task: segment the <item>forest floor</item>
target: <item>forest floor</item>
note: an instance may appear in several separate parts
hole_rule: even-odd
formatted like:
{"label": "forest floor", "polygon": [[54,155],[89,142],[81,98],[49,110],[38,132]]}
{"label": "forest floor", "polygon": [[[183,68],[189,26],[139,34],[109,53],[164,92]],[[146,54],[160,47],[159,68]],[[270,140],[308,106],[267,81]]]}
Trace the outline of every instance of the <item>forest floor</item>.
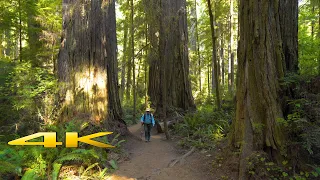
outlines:
{"label": "forest floor", "polygon": [[[213,165],[219,155],[217,152],[199,151],[195,150],[191,155],[184,158],[172,167],[169,167],[169,164],[183,156],[183,155],[190,150],[184,150],[177,146],[176,140],[166,141],[164,134],[158,134],[155,132],[152,133],[151,142],[145,142],[141,140],[141,134],[142,128],[140,124],[132,126],[128,128],[133,135],[133,137],[128,137],[126,146],[125,148],[128,154],[128,158],[119,164],[119,170],[110,176],[109,180],[202,180],[225,179],[236,179],[237,173],[233,171],[236,171],[237,167],[229,167],[235,164],[232,162],[237,160],[230,158],[226,163],[218,164],[216,169]],[[221,148],[217,150],[221,152]],[[223,159],[222,157],[217,159]]]}

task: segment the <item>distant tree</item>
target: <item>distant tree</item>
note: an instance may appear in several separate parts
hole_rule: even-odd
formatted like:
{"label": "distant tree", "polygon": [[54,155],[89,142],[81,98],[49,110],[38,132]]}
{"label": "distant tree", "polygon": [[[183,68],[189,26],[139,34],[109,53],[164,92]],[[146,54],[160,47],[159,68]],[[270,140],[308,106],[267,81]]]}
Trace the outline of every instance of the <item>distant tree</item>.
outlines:
{"label": "distant tree", "polygon": [[212,5],[210,0],[207,0],[208,14],[209,12],[210,22],[211,31],[212,47],[212,57],[213,71],[212,76],[213,88],[215,88],[216,101],[216,105],[219,110],[221,107],[220,96],[219,73],[219,69],[217,57],[217,53],[215,29],[215,23],[214,16],[212,10]]}

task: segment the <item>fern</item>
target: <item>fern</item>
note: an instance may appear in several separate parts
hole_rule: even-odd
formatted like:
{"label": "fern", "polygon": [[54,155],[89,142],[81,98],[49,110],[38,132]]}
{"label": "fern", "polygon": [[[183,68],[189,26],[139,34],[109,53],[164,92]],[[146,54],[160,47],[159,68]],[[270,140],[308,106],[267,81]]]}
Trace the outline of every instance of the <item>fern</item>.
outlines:
{"label": "fern", "polygon": [[99,163],[93,163],[95,164],[90,165],[82,174],[81,176],[85,176],[88,171],[96,166],[98,166]]}
{"label": "fern", "polygon": [[60,170],[62,166],[62,164],[58,163],[54,163],[53,166],[52,178],[53,180],[57,180],[58,179]]}
{"label": "fern", "polygon": [[68,154],[62,157],[57,159],[55,162],[59,163],[63,163],[67,161],[83,161],[83,158],[81,154],[75,153],[72,153]]}
{"label": "fern", "polygon": [[30,169],[26,171],[23,176],[21,180],[32,180],[30,179],[35,180],[39,178],[39,176],[38,178],[37,173],[34,169]]}
{"label": "fern", "polygon": [[21,168],[17,166],[14,164],[8,163],[10,162],[0,161],[0,178],[2,174],[12,173],[14,174],[19,172],[20,170],[21,172]]}

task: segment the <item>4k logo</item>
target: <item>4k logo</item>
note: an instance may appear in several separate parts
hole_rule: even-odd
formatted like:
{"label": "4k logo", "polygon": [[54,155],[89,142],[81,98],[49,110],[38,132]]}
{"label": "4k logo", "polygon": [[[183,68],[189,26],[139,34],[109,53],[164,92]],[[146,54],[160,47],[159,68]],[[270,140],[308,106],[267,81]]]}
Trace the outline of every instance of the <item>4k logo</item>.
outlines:
{"label": "4k logo", "polygon": [[[45,147],[50,148],[54,148],[58,145],[62,145],[62,142],[56,142],[57,139],[56,132],[40,132],[27,136],[8,142],[9,145],[17,145],[21,146],[28,145],[42,145]],[[108,135],[113,133],[111,132],[101,132],[81,137],[78,137],[78,133],[76,132],[66,132],[66,142],[65,147],[70,148],[78,147],[78,142],[81,142],[95,146],[103,148],[114,148],[114,146],[97,141],[91,139],[98,137]],[[28,141],[43,136],[44,138],[43,142],[26,142]]]}

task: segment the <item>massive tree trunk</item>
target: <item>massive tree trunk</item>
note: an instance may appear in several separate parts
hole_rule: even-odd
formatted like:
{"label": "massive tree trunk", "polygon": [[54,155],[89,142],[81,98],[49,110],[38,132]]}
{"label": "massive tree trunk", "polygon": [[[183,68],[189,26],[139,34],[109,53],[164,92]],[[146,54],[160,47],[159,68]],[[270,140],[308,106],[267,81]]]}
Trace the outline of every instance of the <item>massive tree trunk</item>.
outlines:
{"label": "massive tree trunk", "polygon": [[[149,7],[153,7],[151,12],[147,8],[147,14],[154,14],[150,16],[149,22],[159,20],[158,23],[149,23],[149,30],[150,43],[149,56],[150,65],[149,76],[149,93],[152,103],[156,108],[155,115],[160,117],[165,123],[165,133],[167,128],[166,118],[168,112],[177,109],[185,111],[195,109],[195,105],[193,100],[189,76],[188,38],[186,8],[186,0],[153,0],[148,2]],[[156,34],[159,31],[159,42]],[[170,135],[166,133],[168,139]]]}
{"label": "massive tree trunk", "polygon": [[214,26],[215,24],[213,15],[212,10],[211,1],[209,0],[207,0],[208,11],[210,18],[211,35],[212,41],[212,53],[213,69],[212,74],[213,88],[215,88],[216,98],[216,105],[219,110],[220,110],[221,106],[220,99],[219,82],[219,73],[217,59],[216,41],[215,30]]}
{"label": "massive tree trunk", "polygon": [[63,0],[63,33],[61,46],[58,61],[58,75],[60,82],[65,86],[61,88],[62,93],[65,97],[61,113],[61,120],[68,120],[79,115],[83,118],[83,115],[89,116],[89,119],[98,123],[105,123],[110,130],[126,133],[127,131],[125,123],[121,118],[122,112],[118,93],[117,60],[115,9],[115,1],[111,0],[93,0],[85,3],[79,0]]}
{"label": "massive tree trunk", "polygon": [[194,109],[195,105],[193,100],[189,76],[189,68],[188,45],[188,32],[187,25],[186,4],[186,0],[170,0],[164,1],[161,1],[161,10],[160,43],[160,61],[164,63],[159,67],[165,71],[165,75],[160,76],[161,80],[160,84],[161,86],[165,85],[166,89],[163,90],[166,92],[160,92],[160,94],[166,94],[166,103],[168,107],[179,108],[183,110],[187,110]]}
{"label": "massive tree trunk", "polygon": [[160,63],[159,56],[159,39],[157,35],[158,32],[159,34],[159,24],[160,20],[159,19],[160,7],[159,5],[160,1],[158,0],[145,0],[145,8],[146,18],[148,25],[148,39],[150,43],[148,47],[148,53],[147,58],[149,65],[149,73],[148,94],[151,100],[153,108],[154,107],[155,107],[157,103],[158,101],[159,103],[160,82],[159,71],[160,71],[159,67]]}
{"label": "massive tree trunk", "polygon": [[[296,15],[291,8],[294,8],[291,3],[296,4],[298,1],[285,1],[287,2],[275,0],[265,1],[251,1],[241,0],[239,8],[240,16],[239,22],[240,24],[239,58],[238,70],[237,91],[236,118],[233,124],[232,142],[233,146],[241,148],[240,172],[239,179],[248,179],[248,174],[246,174],[246,158],[254,151],[266,150],[272,157],[276,158],[284,144],[284,137],[280,127],[276,119],[284,117],[281,105],[281,89],[279,81],[284,75],[287,68],[289,70],[296,65],[290,63],[296,63],[296,59],[290,60],[286,67],[287,54],[286,56],[288,44],[295,44],[297,40],[297,36],[292,35],[293,31],[296,31]],[[296,46],[289,50],[289,54],[295,54]],[[286,27],[289,32],[285,31],[282,27]],[[292,23],[286,22],[290,19]],[[286,19],[282,19],[285,15]]]}
{"label": "massive tree trunk", "polygon": [[[152,7],[152,11],[147,9],[147,14],[150,14],[149,19],[149,34],[150,46],[148,58],[150,63],[149,78],[149,94],[153,105],[156,106],[157,110],[156,114],[165,111],[165,113],[168,109],[163,107],[162,103],[163,99],[166,99],[166,105],[169,109],[176,108],[183,110],[187,110],[194,109],[195,107],[192,96],[189,75],[188,41],[186,9],[186,4],[185,0],[172,1],[174,0],[165,1],[153,0],[148,2],[148,7]],[[157,32],[159,32],[159,43],[157,36]],[[155,22],[157,19],[159,23]],[[167,96],[163,98],[162,96]]]}

